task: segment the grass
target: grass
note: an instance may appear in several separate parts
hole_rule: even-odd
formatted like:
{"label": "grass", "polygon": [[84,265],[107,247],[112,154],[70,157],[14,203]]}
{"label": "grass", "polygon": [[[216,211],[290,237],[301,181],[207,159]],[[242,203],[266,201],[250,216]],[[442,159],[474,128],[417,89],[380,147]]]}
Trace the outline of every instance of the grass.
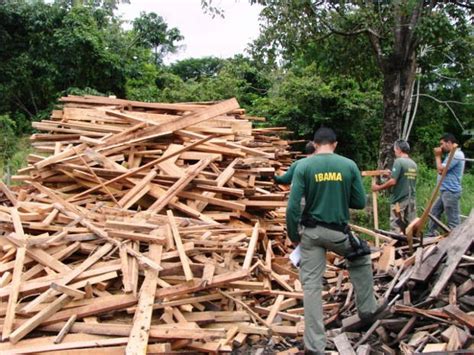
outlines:
{"label": "grass", "polygon": [[9,183],[9,176],[14,175],[20,169],[27,166],[27,156],[31,153],[32,149],[27,135],[24,137],[19,138],[16,141],[14,152],[8,160],[0,160],[0,179],[1,179]]}

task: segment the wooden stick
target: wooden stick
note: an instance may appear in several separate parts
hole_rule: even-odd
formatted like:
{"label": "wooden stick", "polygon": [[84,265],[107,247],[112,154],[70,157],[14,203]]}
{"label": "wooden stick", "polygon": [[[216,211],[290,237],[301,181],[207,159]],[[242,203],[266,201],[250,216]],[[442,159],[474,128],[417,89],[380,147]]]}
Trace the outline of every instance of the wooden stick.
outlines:
{"label": "wooden stick", "polygon": [[0,180],[0,191],[4,191],[3,192],[7,198],[11,202],[13,206],[17,206],[18,202],[13,192],[5,185],[1,179]]}
{"label": "wooden stick", "polygon": [[441,186],[442,182],[443,182],[458,146],[457,144],[453,144],[453,146],[448,157],[446,164],[438,181],[434,189],[426,207],[422,215],[419,219],[415,219],[406,229],[406,234],[408,239],[409,249],[410,253],[412,253],[413,237],[417,235],[420,239],[420,246],[423,246],[423,229],[429,217],[429,214],[434,203]]}
{"label": "wooden stick", "polygon": [[254,255],[258,240],[259,234],[259,229],[260,225],[258,221],[257,221],[253,229],[252,234],[247,251],[244,262],[242,268],[242,269],[246,270],[250,269],[251,263]]}
{"label": "wooden stick", "polygon": [[181,238],[175,221],[174,216],[171,210],[167,210],[167,214],[172,233],[181,262],[186,279],[187,282],[193,280],[193,274],[190,267],[188,258],[185,252]]}
{"label": "wooden stick", "polygon": [[54,340],[55,345],[56,344],[61,343],[64,338],[66,335],[70,330],[77,318],[77,317],[75,314],[71,316],[63,327],[57,336]]}
{"label": "wooden stick", "polygon": [[[379,229],[378,212],[378,207],[377,192],[372,192],[373,214],[374,212],[374,229]],[[375,238],[376,243],[376,247],[379,247],[380,243],[380,239],[377,235]],[[376,176],[372,176],[372,184],[375,184],[376,180]]]}

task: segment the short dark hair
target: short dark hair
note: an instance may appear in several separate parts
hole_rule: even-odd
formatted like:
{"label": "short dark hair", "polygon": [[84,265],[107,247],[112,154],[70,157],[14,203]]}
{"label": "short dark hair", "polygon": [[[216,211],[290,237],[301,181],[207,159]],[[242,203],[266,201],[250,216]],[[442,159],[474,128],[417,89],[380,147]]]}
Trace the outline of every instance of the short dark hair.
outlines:
{"label": "short dark hair", "polygon": [[316,149],[314,146],[314,143],[312,141],[308,141],[305,147],[305,153],[309,155],[314,153]]}
{"label": "short dark hair", "polygon": [[395,141],[394,146],[404,153],[409,153],[410,151],[410,146],[408,142],[402,139],[398,139],[400,140]]}
{"label": "short dark hair", "polygon": [[334,131],[330,128],[325,127],[321,127],[315,132],[313,142],[314,140],[314,143],[322,145],[323,144],[331,144],[336,142],[337,141],[337,137]]}
{"label": "short dark hair", "polygon": [[440,139],[446,142],[456,143],[457,144],[458,142],[456,138],[453,134],[449,133],[444,133]]}

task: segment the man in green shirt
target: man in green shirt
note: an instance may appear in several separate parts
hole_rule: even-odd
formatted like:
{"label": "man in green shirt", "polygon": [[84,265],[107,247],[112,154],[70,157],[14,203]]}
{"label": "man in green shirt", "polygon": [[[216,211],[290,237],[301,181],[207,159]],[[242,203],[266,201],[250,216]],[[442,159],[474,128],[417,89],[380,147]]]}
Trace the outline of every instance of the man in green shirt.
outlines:
{"label": "man in green shirt", "polygon": [[[286,173],[280,176],[275,175],[274,177],[274,181],[278,184],[287,185],[291,184],[294,172],[296,168],[296,166],[304,159],[299,159],[294,162],[289,168]],[[306,144],[305,149],[305,153],[309,156],[314,154],[315,152],[314,142],[310,141]]]}
{"label": "man in green shirt", "polygon": [[[397,140],[394,144],[394,151],[396,158],[393,165],[391,173],[391,178],[382,185],[373,184],[371,190],[375,192],[393,187],[390,199],[390,224],[391,230],[398,233],[402,232],[400,226],[396,222],[399,218],[407,225],[416,218],[416,188],[417,164],[409,157],[410,147],[408,143],[404,140]],[[399,211],[399,217],[398,214],[397,209]],[[397,208],[397,203],[399,207]]]}
{"label": "man in green shirt", "polygon": [[[365,207],[366,199],[359,169],[353,161],[334,153],[337,144],[335,132],[329,128],[319,128],[315,135],[316,154],[301,161],[295,169],[286,215],[288,236],[296,247],[300,243],[301,250],[300,277],[304,292],[304,312],[305,325],[304,340],[307,354],[323,354],[326,344],[321,292],[322,288],[322,279],[326,266],[326,249],[347,257],[350,278],[356,292],[356,303],[361,320],[370,322],[379,311],[374,295],[372,270],[370,254],[348,259],[354,249],[347,231],[347,225],[349,218],[349,208],[361,209]],[[300,200],[304,195],[306,202],[302,218]],[[301,235],[297,232],[300,217],[303,227]]]}

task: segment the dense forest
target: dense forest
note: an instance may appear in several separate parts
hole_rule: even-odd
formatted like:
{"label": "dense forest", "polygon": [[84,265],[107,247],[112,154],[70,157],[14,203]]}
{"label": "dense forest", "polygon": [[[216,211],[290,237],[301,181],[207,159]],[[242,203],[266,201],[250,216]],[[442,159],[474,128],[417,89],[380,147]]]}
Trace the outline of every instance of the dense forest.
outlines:
{"label": "dense forest", "polygon": [[[235,97],[250,114],[267,117],[267,125],[286,126],[294,132],[293,139],[310,139],[315,128],[322,125],[334,127],[339,135],[339,152],[352,158],[364,169],[389,164],[386,156],[378,155],[387,148],[387,141],[400,137],[408,138],[418,159],[432,165],[432,151],[443,131],[453,132],[459,139],[468,158],[473,156],[472,136],[474,111],[473,88],[473,28],[469,18],[473,9],[461,2],[446,3],[415,1],[375,1],[358,7],[355,2],[268,1],[263,2],[260,37],[248,46],[247,51],[232,58],[192,58],[165,65],[164,58],[177,50],[183,38],[178,28],[170,28],[159,14],[144,13],[134,20],[130,29],[125,29],[123,20],[114,13],[115,2],[106,1],[74,2],[66,0],[47,1],[0,0],[0,165],[8,166],[17,150],[22,149],[20,137],[32,133],[30,122],[47,117],[59,97],[68,94],[110,95],[135,100],[163,102],[212,101]],[[203,1],[203,12],[210,6]],[[399,79],[394,85],[394,75]]]}

